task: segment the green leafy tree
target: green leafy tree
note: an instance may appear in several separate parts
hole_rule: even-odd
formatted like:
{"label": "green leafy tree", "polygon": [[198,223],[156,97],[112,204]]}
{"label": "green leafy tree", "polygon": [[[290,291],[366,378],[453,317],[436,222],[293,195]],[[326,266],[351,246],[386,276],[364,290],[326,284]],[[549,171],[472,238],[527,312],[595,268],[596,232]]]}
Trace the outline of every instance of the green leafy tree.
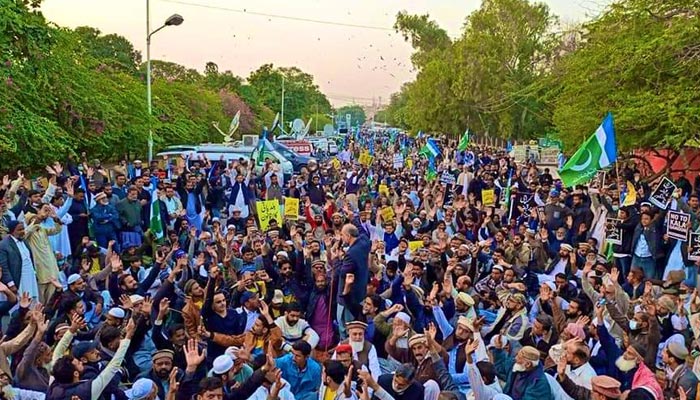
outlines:
{"label": "green leafy tree", "polygon": [[365,123],[366,119],[366,115],[364,110],[361,106],[357,105],[349,105],[341,107],[336,110],[336,114],[341,121],[345,122],[346,115],[349,114],[351,115],[351,126],[361,125]]}
{"label": "green leafy tree", "polygon": [[[693,1],[677,1],[659,2],[648,0],[625,0],[612,4],[601,17],[582,26],[583,40],[577,49],[559,60],[553,67],[549,79],[551,89],[546,97],[553,105],[553,122],[566,148],[575,151],[585,137],[593,132],[608,111],[612,112],[615,118],[618,147],[623,151],[639,148],[663,147],[678,150],[683,146],[697,142],[700,125],[700,94],[697,89],[697,83],[700,79],[700,46],[697,39],[700,13],[700,4]],[[677,158],[678,151],[672,155]]]}

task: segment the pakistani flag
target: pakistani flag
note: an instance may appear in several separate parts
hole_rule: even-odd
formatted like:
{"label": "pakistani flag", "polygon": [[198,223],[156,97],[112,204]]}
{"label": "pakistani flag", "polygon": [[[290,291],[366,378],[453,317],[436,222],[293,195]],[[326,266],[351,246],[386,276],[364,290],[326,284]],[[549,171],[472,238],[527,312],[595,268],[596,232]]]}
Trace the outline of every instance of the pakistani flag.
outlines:
{"label": "pakistani flag", "polygon": [[434,158],[429,158],[429,163],[428,168],[426,174],[426,180],[429,181],[433,181],[437,176],[437,172],[434,161]]}
{"label": "pakistani flag", "polygon": [[154,234],[156,240],[160,240],[164,237],[164,233],[163,224],[161,218],[160,207],[160,203],[157,188],[151,195],[150,222],[149,230]]}
{"label": "pakistani flag", "polygon": [[469,130],[467,129],[461,138],[457,148],[459,152],[460,151],[464,151],[468,148],[469,140]]}
{"label": "pakistani flag", "polygon": [[596,172],[611,165],[616,159],[617,154],[616,145],[615,133],[612,115],[609,113],[596,131],[574,154],[559,171],[560,178],[566,187],[572,187],[578,184],[584,184],[590,180],[595,176]]}
{"label": "pakistani flag", "polygon": [[426,157],[426,158],[431,159],[435,158],[441,154],[439,149],[437,145],[433,139],[429,138],[426,143],[421,149],[419,153],[421,155],[427,156]]}

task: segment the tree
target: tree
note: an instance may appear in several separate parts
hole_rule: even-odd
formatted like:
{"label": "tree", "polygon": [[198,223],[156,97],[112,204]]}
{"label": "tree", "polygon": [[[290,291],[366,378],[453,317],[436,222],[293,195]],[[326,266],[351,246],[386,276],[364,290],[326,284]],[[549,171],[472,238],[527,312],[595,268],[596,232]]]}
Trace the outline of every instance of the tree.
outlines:
{"label": "tree", "polygon": [[583,26],[583,40],[579,47],[555,64],[549,77],[551,88],[545,98],[552,103],[553,122],[566,148],[574,151],[585,137],[593,132],[608,111],[612,112],[615,119],[618,146],[622,151],[638,148],[669,147],[676,150],[696,138],[700,127],[700,96],[694,83],[700,81],[700,46],[697,39],[697,22],[700,15],[700,5],[693,1],[678,1],[658,2],[651,0],[625,0],[612,4],[602,16]]}
{"label": "tree", "polygon": [[357,105],[349,105],[341,107],[336,110],[336,114],[341,121],[346,121],[346,115],[349,114],[351,115],[351,126],[361,125],[365,123],[366,119],[366,115],[364,110],[361,106]]}
{"label": "tree", "polygon": [[394,29],[402,35],[406,41],[410,41],[412,46],[416,51],[411,58],[414,65],[419,69],[432,59],[440,56],[440,52],[448,50],[452,43],[446,31],[440,27],[436,22],[429,19],[429,15],[411,15],[404,11],[397,13]]}
{"label": "tree", "polygon": [[[480,8],[468,17],[461,37],[453,42],[441,28],[426,15],[416,16],[399,13],[395,26],[414,47],[413,64],[419,71],[415,81],[403,87],[399,96],[393,97],[389,110],[403,126],[433,132],[446,132],[455,134],[467,128],[493,136],[508,138],[527,138],[543,133],[549,124],[543,104],[539,99],[537,87],[531,86],[544,72],[542,66],[549,58],[555,42],[549,33],[556,19],[550,14],[546,4],[532,4],[526,0],[484,0]],[[401,107],[393,103],[401,99]]]}
{"label": "tree", "polygon": [[287,68],[276,68],[271,64],[265,64],[252,73],[247,80],[262,103],[271,110],[282,111],[282,82],[284,78],[285,94],[285,103],[284,108],[286,121],[298,118],[304,119],[316,112],[325,113],[330,112],[331,108],[330,103],[325,95],[321,93],[318,87],[313,81],[313,76],[295,67]]}
{"label": "tree", "polygon": [[75,29],[81,43],[85,48],[90,57],[100,64],[126,73],[133,74],[137,71],[138,67],[141,63],[141,55],[126,38],[115,34],[101,35],[99,29],[83,26]]}

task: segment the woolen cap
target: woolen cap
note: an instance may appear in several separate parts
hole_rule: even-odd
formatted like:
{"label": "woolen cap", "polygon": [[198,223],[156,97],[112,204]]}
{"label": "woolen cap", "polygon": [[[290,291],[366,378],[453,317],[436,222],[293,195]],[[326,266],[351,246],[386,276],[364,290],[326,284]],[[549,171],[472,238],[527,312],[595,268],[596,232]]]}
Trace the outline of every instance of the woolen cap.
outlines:
{"label": "woolen cap", "polygon": [[538,362],[540,359],[540,352],[535,348],[531,346],[524,346],[520,351],[520,355],[527,360],[533,362]]}
{"label": "woolen cap", "polygon": [[592,391],[596,393],[600,394],[609,398],[617,399],[621,397],[621,393],[620,389],[621,383],[618,381],[608,376],[602,375],[598,376],[594,376],[591,380]]}
{"label": "woolen cap", "polygon": [[174,359],[174,353],[172,350],[164,349],[162,350],[156,351],[152,356],[152,361],[154,362],[158,360],[159,359],[166,358],[172,360]]}
{"label": "woolen cap", "polygon": [[427,345],[427,337],[423,334],[418,334],[411,337],[408,342],[410,348],[416,345],[421,344]]}
{"label": "woolen cap", "polygon": [[366,330],[368,326],[366,323],[359,321],[352,321],[347,323],[346,324],[346,330],[351,330],[349,329],[357,328],[361,329]]}
{"label": "woolen cap", "polygon": [[671,354],[675,357],[683,360],[688,357],[688,351],[685,345],[677,342],[670,342],[667,346],[667,348],[670,354]]}

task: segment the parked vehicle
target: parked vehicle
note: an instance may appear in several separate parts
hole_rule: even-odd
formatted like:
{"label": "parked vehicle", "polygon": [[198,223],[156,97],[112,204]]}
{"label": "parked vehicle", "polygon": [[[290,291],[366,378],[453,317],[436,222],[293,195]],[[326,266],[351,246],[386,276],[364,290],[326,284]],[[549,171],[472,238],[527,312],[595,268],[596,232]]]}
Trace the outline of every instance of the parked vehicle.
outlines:
{"label": "parked vehicle", "polygon": [[[249,160],[257,147],[232,146],[220,144],[202,144],[200,145],[180,145],[170,146],[158,154],[159,157],[163,157],[169,164],[175,165],[181,162],[183,156],[189,161],[189,168],[192,164],[205,156],[212,162],[217,162],[223,159],[227,164],[234,161]],[[265,148],[265,158],[268,158],[279,163],[286,180],[291,178],[294,172],[294,168],[293,163],[289,160],[279,151],[275,147],[272,142],[267,141]],[[260,172],[263,167],[259,165],[255,167],[256,172]]]}

